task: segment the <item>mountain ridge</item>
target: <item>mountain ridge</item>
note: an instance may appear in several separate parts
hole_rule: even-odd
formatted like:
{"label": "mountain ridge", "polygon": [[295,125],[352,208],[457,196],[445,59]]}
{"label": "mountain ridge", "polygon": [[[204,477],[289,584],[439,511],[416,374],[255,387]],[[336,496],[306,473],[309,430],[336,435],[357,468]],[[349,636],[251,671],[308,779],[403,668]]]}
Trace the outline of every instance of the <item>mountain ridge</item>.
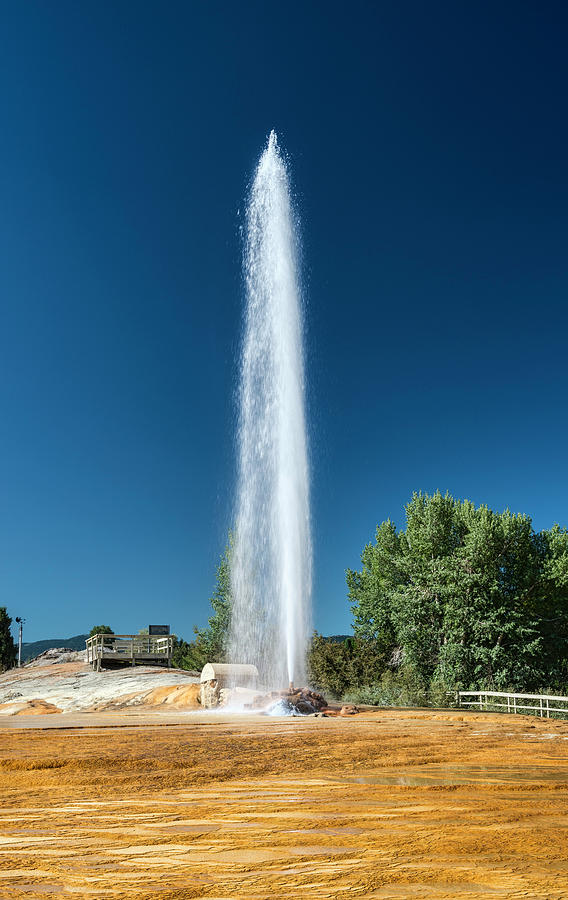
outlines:
{"label": "mountain ridge", "polygon": [[22,661],[25,662],[39,655],[49,649],[54,648],[63,647],[75,650],[85,650],[85,644],[88,634],[81,634],[68,638],[58,638],[41,640],[33,642],[23,642],[22,647]]}

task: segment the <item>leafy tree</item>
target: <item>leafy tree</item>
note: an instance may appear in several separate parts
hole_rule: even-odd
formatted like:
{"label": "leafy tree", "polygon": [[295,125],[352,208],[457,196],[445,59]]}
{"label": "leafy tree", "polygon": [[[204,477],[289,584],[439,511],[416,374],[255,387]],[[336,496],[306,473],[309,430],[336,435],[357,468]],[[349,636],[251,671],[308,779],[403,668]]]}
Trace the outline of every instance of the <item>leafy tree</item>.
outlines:
{"label": "leafy tree", "polygon": [[229,541],[221,557],[216,572],[216,582],[215,589],[210,601],[213,612],[208,621],[208,627],[201,629],[194,627],[195,639],[189,643],[181,639],[176,639],[172,659],[174,666],[191,670],[201,670],[206,662],[223,662],[226,658],[228,637],[230,628],[231,606],[230,561],[232,542],[230,534]]}
{"label": "leafy tree", "polygon": [[209,656],[209,660],[220,662],[225,658],[230,627],[232,598],[231,592],[230,564],[232,545],[232,538],[229,534],[229,541],[221,557],[216,572],[216,583],[214,593],[210,599],[213,615],[209,618],[207,627],[203,629],[195,628],[196,641]]}
{"label": "leafy tree", "polygon": [[14,666],[17,658],[17,649],[10,628],[12,621],[11,617],[7,613],[7,607],[0,607],[0,671],[3,671]]}
{"label": "leafy tree", "polygon": [[93,627],[89,633],[88,637],[92,637],[96,634],[106,634],[113,635],[114,631],[107,625],[98,625]]}
{"label": "leafy tree", "polygon": [[395,635],[391,599],[392,590],[403,581],[403,574],[399,571],[401,547],[400,538],[393,523],[388,520],[377,527],[374,544],[368,544],[364,549],[361,557],[363,565],[361,572],[347,570],[346,576],[354,622],[356,636],[362,640],[376,642],[383,653],[393,652],[395,644]]}
{"label": "leafy tree", "polygon": [[314,633],[308,652],[308,672],[311,685],[323,691],[329,696],[340,698],[354,685],[371,683],[380,677],[388,661],[376,642],[349,637],[341,641]]}
{"label": "leafy tree", "polygon": [[350,659],[346,641],[339,642],[327,639],[315,631],[308,652],[308,677],[312,686],[336,698],[341,697],[351,685]]}
{"label": "leafy tree", "polygon": [[438,493],[431,496],[415,493],[406,508],[406,529],[398,533],[389,520],[378,527],[374,543],[363,548],[361,572],[347,571],[347,583],[353,612],[355,637],[370,641],[385,655],[391,647],[390,669],[410,673],[426,688],[481,688],[529,690],[555,686],[564,690],[568,674],[568,533],[558,526],[535,534],[529,516],[497,512]]}
{"label": "leafy tree", "polygon": [[203,647],[195,640],[188,642],[183,639],[175,637],[172,656],[172,665],[177,668],[198,672],[200,672],[206,662],[211,661]]}
{"label": "leafy tree", "polygon": [[541,532],[540,536],[542,544],[541,551],[543,556],[541,590],[535,594],[531,601],[540,614],[540,625],[543,638],[544,662],[545,668],[550,674],[549,684],[568,685],[568,531],[555,524],[551,530]]}

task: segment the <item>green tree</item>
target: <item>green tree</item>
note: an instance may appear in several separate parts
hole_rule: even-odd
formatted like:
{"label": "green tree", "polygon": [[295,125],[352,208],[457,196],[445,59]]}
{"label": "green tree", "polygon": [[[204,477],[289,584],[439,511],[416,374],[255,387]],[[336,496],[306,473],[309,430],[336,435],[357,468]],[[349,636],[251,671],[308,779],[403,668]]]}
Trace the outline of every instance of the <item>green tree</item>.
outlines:
{"label": "green tree", "polygon": [[216,578],[215,589],[210,601],[213,612],[208,621],[208,626],[202,629],[194,627],[195,638],[190,643],[179,638],[175,640],[172,661],[175,667],[198,671],[202,669],[206,662],[223,662],[226,658],[231,615],[231,597],[230,562],[232,543],[231,535],[229,533],[229,541],[221,557],[216,572]]}
{"label": "green tree", "polygon": [[310,684],[314,687],[335,698],[341,697],[351,686],[350,660],[345,641],[335,641],[327,639],[315,631],[308,650],[308,676]]}
{"label": "green tree", "polygon": [[214,592],[210,600],[213,613],[208,620],[208,626],[203,629],[195,628],[196,641],[208,655],[210,660],[219,662],[225,659],[227,650],[227,643],[230,629],[232,598],[231,589],[230,565],[232,546],[232,538],[229,534],[229,541],[222,554],[216,572],[216,582]]}
{"label": "green tree", "polygon": [[10,628],[13,619],[8,615],[6,607],[0,607],[0,671],[14,667],[17,657],[17,649]]}
{"label": "green tree", "polygon": [[323,691],[327,695],[338,699],[355,686],[362,684],[367,685],[377,680],[386,667],[388,661],[377,642],[349,637],[341,641],[326,637],[314,632],[308,651],[308,676],[311,685]]}
{"label": "green tree", "polygon": [[529,600],[540,615],[540,624],[544,648],[544,658],[543,663],[550,676],[549,685],[568,686],[568,531],[557,524],[551,529],[541,532],[542,574],[539,591]]}
{"label": "green tree", "polygon": [[529,516],[497,512],[438,493],[431,495],[415,493],[406,508],[406,529],[397,533],[389,520],[376,531],[375,543],[363,548],[361,572],[347,571],[347,583],[353,612],[355,637],[370,641],[384,654],[391,648],[390,669],[409,673],[426,688],[435,686],[529,690],[555,686],[564,690],[567,678],[568,620],[568,533],[557,525],[548,532],[535,533]]}
{"label": "green tree", "polygon": [[113,635],[114,631],[107,625],[98,625],[93,627],[89,633],[88,637],[92,637],[96,634],[108,634]]}
{"label": "green tree", "polygon": [[211,661],[203,647],[195,640],[190,642],[183,639],[175,637],[174,641],[172,657],[172,665],[176,668],[183,669],[199,673],[207,661]]}
{"label": "green tree", "polygon": [[392,591],[403,581],[403,575],[400,570],[401,556],[400,538],[393,523],[389,519],[377,527],[374,544],[369,544],[364,548],[361,559],[363,564],[361,572],[347,569],[346,576],[356,636],[364,641],[376,642],[383,654],[393,653],[395,645],[395,633],[392,615]]}

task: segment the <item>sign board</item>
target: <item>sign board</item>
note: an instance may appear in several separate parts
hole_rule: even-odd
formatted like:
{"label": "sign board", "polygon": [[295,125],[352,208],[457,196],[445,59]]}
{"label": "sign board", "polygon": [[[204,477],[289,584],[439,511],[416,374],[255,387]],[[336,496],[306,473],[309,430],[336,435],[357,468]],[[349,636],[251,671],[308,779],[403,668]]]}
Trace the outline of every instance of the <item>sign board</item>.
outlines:
{"label": "sign board", "polygon": [[170,635],[170,625],[149,625],[149,630],[148,632],[149,636],[156,635]]}

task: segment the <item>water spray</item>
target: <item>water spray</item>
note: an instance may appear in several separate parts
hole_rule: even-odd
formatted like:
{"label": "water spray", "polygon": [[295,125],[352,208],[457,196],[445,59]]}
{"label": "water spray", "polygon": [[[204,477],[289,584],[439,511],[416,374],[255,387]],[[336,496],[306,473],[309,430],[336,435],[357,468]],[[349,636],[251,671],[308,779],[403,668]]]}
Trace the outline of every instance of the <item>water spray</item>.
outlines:
{"label": "water spray", "polygon": [[268,687],[281,689],[284,684],[305,683],[305,657],[310,627],[311,555],[308,454],[306,429],[302,310],[297,261],[298,239],[291,199],[288,169],[273,130],[258,164],[248,199],[243,267],[246,297],[245,324],[240,364],[238,439],[238,477],[235,536],[231,559],[232,615],[229,655],[231,662],[257,664],[262,682]]}

